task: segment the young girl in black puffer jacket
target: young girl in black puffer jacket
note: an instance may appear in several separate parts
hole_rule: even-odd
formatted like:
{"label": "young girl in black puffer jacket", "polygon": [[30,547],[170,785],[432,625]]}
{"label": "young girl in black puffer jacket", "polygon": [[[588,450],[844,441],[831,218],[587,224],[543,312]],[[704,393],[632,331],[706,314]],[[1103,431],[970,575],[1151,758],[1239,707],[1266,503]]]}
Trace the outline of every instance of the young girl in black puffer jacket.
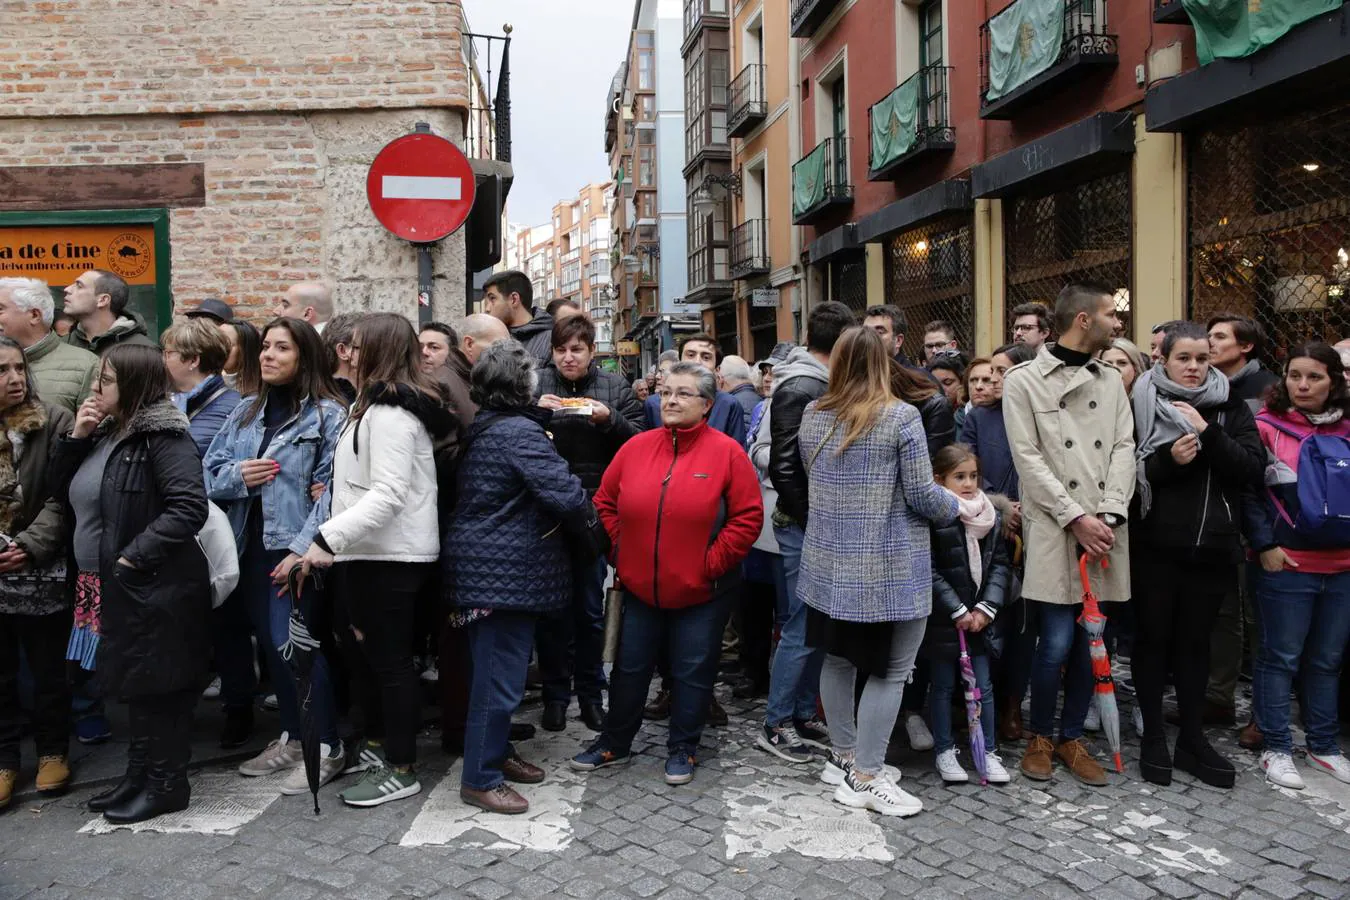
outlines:
{"label": "young girl in black puffer jacket", "polygon": [[996,752],[994,704],[990,674],[991,657],[1000,651],[998,631],[992,623],[1007,599],[1011,573],[1007,544],[1002,532],[1003,513],[1008,501],[1000,496],[990,497],[980,489],[981,477],[977,456],[967,444],[956,443],[939,450],[933,459],[934,479],[960,498],[960,517],[949,525],[932,527],[933,579],[932,610],[920,655],[931,661],[931,712],[937,768],[945,783],[966,782],[970,777],[958,761],[952,733],[952,694],[964,695],[959,665],[959,631],[964,632],[982,702],[981,721],[986,750],[985,767],[990,784],[1008,783],[1009,776]]}

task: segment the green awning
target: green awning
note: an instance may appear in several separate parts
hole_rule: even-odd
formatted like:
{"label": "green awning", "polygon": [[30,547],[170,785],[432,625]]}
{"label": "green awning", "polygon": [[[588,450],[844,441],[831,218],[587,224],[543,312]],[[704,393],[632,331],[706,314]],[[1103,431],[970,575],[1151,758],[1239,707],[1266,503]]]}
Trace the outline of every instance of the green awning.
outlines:
{"label": "green awning", "polygon": [[910,151],[916,142],[921,78],[921,73],[916,73],[902,83],[888,95],[872,107],[871,122],[871,152],[870,167],[876,171]]}
{"label": "green awning", "polygon": [[794,216],[799,216],[824,201],[827,195],[828,183],[827,178],[828,142],[821,142],[816,148],[794,165],[792,170],[793,212]]}
{"label": "green awning", "polygon": [[999,99],[1051,67],[1058,58],[1062,45],[1066,0],[1018,0],[1014,4],[988,21],[990,46],[989,87],[985,97],[986,103]]}
{"label": "green awning", "polygon": [[1197,56],[1201,65],[1206,65],[1218,58],[1243,58],[1275,42],[1297,25],[1342,6],[1344,0],[1182,0],[1183,6],[1190,18],[1195,31]]}

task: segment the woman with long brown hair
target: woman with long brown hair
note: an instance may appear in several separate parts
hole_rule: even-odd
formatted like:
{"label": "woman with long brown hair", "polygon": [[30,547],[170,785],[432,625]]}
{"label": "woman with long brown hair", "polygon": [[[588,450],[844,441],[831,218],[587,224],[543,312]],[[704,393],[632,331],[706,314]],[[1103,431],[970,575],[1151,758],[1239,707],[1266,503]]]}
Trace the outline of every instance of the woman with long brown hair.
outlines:
{"label": "woman with long brown hair", "polygon": [[901,365],[892,358],[890,367],[890,386],[894,397],[919,409],[930,458],[943,448],[955,442],[956,433],[953,409],[943,389],[921,370],[912,369]]}
{"label": "woman with long brown hair", "polygon": [[[892,393],[890,363],[881,339],[869,329],[854,327],[844,332],[833,349],[827,392],[807,407],[800,430],[800,451],[808,476],[810,517],[807,523],[798,590],[808,608],[808,643],[826,650],[819,688],[833,747],[823,780],[838,785],[834,799],[846,805],[871,809],[886,815],[912,815],[922,809],[920,801],[901,790],[882,769],[886,749],[931,609],[932,584],[929,522],[948,523],[958,516],[958,498],[935,482],[919,412]],[[854,685],[860,673],[867,681],[855,711]]]}
{"label": "woman with long brown hair", "polygon": [[318,530],[302,561],[305,567],[336,565],[335,577],[341,637],[355,653],[349,654],[356,696],[364,712],[365,759],[379,758],[362,780],[339,795],[349,806],[374,806],[416,794],[422,789],[413,771],[421,708],[418,677],[413,660],[416,598],[432,574],[439,555],[438,496],[433,441],[450,433],[457,423],[436,380],[422,370],[419,338],[406,318],[389,312],[365,316],[357,326],[350,348],[357,393],[334,458],[332,515]]}

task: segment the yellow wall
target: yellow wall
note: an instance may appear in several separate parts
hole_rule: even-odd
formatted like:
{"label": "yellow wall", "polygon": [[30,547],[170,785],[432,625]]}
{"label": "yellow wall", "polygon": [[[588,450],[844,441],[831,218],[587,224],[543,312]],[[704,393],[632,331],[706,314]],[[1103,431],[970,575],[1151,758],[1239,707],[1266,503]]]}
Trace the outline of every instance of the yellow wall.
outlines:
{"label": "yellow wall", "polygon": [[1133,341],[1147,353],[1152,325],[1185,317],[1186,277],[1186,208],[1183,139],[1180,134],[1147,132],[1143,115],[1136,117],[1136,147],[1133,164],[1134,220],[1133,248],[1134,282],[1132,294]]}
{"label": "yellow wall", "polygon": [[1005,265],[1001,200],[976,199],[975,203],[974,290],[975,316],[975,339],[974,356],[986,355],[1004,342],[1004,279]]}

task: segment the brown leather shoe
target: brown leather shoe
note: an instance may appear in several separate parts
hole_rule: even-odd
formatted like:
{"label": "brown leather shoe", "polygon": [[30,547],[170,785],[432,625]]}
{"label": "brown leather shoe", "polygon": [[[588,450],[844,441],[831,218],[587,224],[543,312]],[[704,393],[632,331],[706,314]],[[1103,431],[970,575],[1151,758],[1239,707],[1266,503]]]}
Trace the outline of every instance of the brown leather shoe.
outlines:
{"label": "brown leather shoe", "polygon": [[513,754],[502,764],[501,769],[503,775],[507,781],[522,784],[536,784],[545,781],[546,774],[543,769],[525,761],[517,754]]}
{"label": "brown leather shoe", "polygon": [[15,770],[7,769],[0,769],[0,809],[7,807],[11,800],[15,784],[19,773]]}
{"label": "brown leather shoe", "polygon": [[671,701],[670,691],[661,688],[654,700],[644,707],[644,718],[651,720],[663,720],[669,718]]}
{"label": "brown leather shoe", "polygon": [[36,786],[39,792],[46,794],[56,794],[66,791],[71,774],[66,758],[62,756],[49,756],[40,758],[36,776]]}
{"label": "brown leather shoe", "polygon": [[491,789],[483,791],[475,790],[461,785],[461,798],[463,802],[489,812],[507,815],[523,814],[529,810],[529,802],[520,795],[505,782]]}
{"label": "brown leather shoe", "polygon": [[1029,742],[1020,766],[1022,773],[1028,778],[1039,781],[1049,781],[1052,776],[1052,756],[1054,752],[1054,746],[1048,738],[1038,735],[1031,735]]}
{"label": "brown leather shoe", "polygon": [[709,708],[707,718],[707,724],[714,727],[722,727],[727,725],[729,720],[727,714],[714,695],[710,699]]}
{"label": "brown leather shoe", "polygon": [[1264,748],[1264,738],[1263,734],[1253,720],[1247,723],[1238,733],[1238,745],[1242,748],[1247,750],[1258,751]]}
{"label": "brown leather shoe", "polygon": [[998,717],[998,736],[1000,740],[1014,742],[1022,740],[1024,736],[1020,704],[1011,698],[1007,698],[1001,705]]}
{"label": "brown leather shoe", "polygon": [[1104,769],[1093,757],[1080,738],[1061,742],[1055,751],[1056,756],[1068,767],[1081,783],[1091,786],[1104,786],[1109,783]]}

